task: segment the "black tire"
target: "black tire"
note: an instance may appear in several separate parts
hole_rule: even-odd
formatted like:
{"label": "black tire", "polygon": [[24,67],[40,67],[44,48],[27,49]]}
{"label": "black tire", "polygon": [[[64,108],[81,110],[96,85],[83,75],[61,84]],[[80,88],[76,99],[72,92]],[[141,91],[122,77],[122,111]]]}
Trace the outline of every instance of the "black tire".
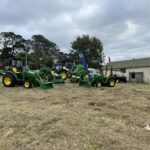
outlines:
{"label": "black tire", "polygon": [[116,83],[120,83],[119,79],[116,79]]}
{"label": "black tire", "polygon": [[125,77],[123,80],[123,83],[127,83],[127,81]]}
{"label": "black tire", "polygon": [[92,87],[96,87],[96,82],[94,81],[91,83]]}
{"label": "black tire", "polygon": [[23,86],[28,89],[31,88],[32,88],[32,82],[30,80],[26,80],[23,82]]}
{"label": "black tire", "polygon": [[116,83],[115,80],[116,79],[111,78],[113,79],[109,79],[107,84],[108,84],[109,87],[114,87]]}
{"label": "black tire", "polygon": [[3,76],[2,81],[3,85],[6,87],[14,87],[16,83],[16,80],[14,76],[10,74],[8,74],[7,73]]}

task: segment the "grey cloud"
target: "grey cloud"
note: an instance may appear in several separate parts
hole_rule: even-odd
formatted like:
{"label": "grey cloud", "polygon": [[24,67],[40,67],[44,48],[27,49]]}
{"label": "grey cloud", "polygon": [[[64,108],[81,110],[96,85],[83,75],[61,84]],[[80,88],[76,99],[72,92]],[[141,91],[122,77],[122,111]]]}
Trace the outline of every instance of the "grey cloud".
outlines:
{"label": "grey cloud", "polygon": [[0,11],[0,31],[13,31],[24,36],[24,37],[29,38],[34,34],[42,34],[58,44],[61,49],[67,52],[70,48],[70,42],[74,40],[77,35],[87,34],[94,35],[101,39],[104,44],[104,48],[106,57],[109,56],[114,60],[126,59],[138,57],[144,57],[150,55],[149,49],[150,31],[149,27],[150,21],[150,4],[149,0],[92,0],[94,1],[88,0],[46,0],[1,0]]}

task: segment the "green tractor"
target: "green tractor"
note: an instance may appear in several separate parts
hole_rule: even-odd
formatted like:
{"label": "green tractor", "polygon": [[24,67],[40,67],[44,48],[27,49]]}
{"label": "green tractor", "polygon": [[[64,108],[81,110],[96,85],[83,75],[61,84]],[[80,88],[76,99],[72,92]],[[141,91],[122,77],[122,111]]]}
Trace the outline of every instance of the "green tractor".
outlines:
{"label": "green tractor", "polygon": [[61,75],[57,73],[52,69],[48,67],[43,67],[39,70],[43,70],[41,71],[45,72],[46,77],[48,80],[49,81],[53,82],[55,84],[64,84],[65,83],[65,79],[62,79]]}
{"label": "green tractor", "polygon": [[74,65],[72,68],[71,73],[71,82],[78,82],[79,84],[79,86],[90,87],[96,87],[100,88],[101,86],[105,86],[114,87],[116,82],[115,77],[111,75],[108,76],[104,75],[100,75],[100,74],[98,75],[96,74],[92,77],[91,78],[85,70],[83,65],[79,64],[78,65]]}
{"label": "green tractor", "polygon": [[[106,65],[105,68],[106,66],[105,70],[105,74],[104,72],[102,76],[103,76],[103,78],[104,82],[105,80],[104,85],[107,85],[111,87],[114,87],[116,83],[116,78],[113,74],[113,69],[112,65]],[[103,71],[104,71],[104,70],[103,69]]]}
{"label": "green tractor", "polygon": [[46,74],[47,73],[43,71],[43,69],[38,70],[36,71],[32,71],[28,68],[24,66],[24,60],[18,59],[12,59],[10,63],[10,67],[9,68],[5,73],[3,76],[2,81],[3,85],[7,87],[14,87],[16,85],[22,85],[22,83],[25,88],[31,88],[33,86],[39,87],[44,90],[52,88],[53,86],[52,82],[48,82]]}
{"label": "green tractor", "polygon": [[69,69],[65,67],[62,63],[56,63],[55,65],[54,63],[52,70],[56,73],[61,77],[61,79],[65,80],[69,77],[68,76]]}

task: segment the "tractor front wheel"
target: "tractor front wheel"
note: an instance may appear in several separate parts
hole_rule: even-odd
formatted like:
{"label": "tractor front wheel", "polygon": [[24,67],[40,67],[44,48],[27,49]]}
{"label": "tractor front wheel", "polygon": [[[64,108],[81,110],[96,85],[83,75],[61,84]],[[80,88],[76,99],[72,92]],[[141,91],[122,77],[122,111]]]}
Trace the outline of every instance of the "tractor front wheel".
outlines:
{"label": "tractor front wheel", "polygon": [[66,80],[67,78],[67,72],[65,71],[61,71],[60,75],[63,80]]}
{"label": "tractor front wheel", "polygon": [[117,78],[116,83],[119,83],[119,79],[118,80]]}
{"label": "tractor front wheel", "polygon": [[5,74],[3,77],[2,81],[3,85],[7,87],[11,87],[15,86],[16,82],[15,77],[13,75],[9,74]]}
{"label": "tractor front wheel", "polygon": [[101,82],[97,82],[96,85],[97,88],[101,88],[102,85]]}
{"label": "tractor front wheel", "polygon": [[23,83],[24,87],[27,88],[27,89],[32,87],[32,82],[29,80],[25,80]]}
{"label": "tractor front wheel", "polygon": [[115,83],[115,79],[109,79],[108,82],[108,86],[110,87],[114,87],[116,82]]}

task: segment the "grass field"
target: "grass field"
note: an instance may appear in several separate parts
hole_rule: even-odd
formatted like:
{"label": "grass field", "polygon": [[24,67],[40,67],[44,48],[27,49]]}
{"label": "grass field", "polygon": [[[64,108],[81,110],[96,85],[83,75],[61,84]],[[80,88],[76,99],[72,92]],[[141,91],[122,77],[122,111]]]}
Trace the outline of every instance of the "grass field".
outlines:
{"label": "grass field", "polygon": [[33,88],[29,90],[25,89],[22,87],[6,88],[0,85],[0,150],[102,150],[150,150],[150,132],[144,129],[145,124],[150,122],[150,85],[140,84],[118,84],[113,88],[106,87],[101,89],[93,88],[85,89],[87,88],[80,88],[75,84],[68,83],[64,85],[58,85],[53,89],[46,91],[41,90],[37,88]]}

